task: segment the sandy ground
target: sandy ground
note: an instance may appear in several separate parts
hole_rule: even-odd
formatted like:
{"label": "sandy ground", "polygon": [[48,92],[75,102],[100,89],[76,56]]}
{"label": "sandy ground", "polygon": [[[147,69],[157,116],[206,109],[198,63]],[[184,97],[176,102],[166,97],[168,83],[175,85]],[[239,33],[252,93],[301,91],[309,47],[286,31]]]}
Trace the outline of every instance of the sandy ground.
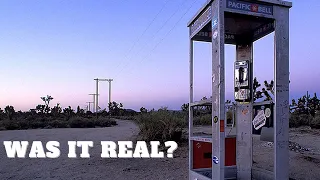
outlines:
{"label": "sandy ground", "polygon": [[[290,175],[291,180],[316,180],[320,179],[320,130],[313,130],[309,128],[304,127],[290,130],[289,135],[289,140],[293,146],[288,149],[290,149],[289,153],[290,157],[289,164],[290,162]],[[262,141],[260,141],[260,136],[253,135],[253,166],[264,170],[273,171],[273,155],[274,151],[273,147],[273,143]],[[210,127],[194,127],[194,134],[211,134],[211,131]],[[235,129],[230,130],[226,129],[226,133],[228,133],[231,135],[235,135],[236,133]]]}
{"label": "sandy ground", "polygon": [[[134,140],[139,130],[134,123],[130,121],[124,121],[118,120],[118,126],[106,128],[84,129],[48,129],[36,130],[4,131],[0,132],[0,141],[11,140],[45,141],[55,140],[61,142],[61,156],[57,159],[7,159],[5,150],[2,144],[0,146],[0,180],[9,179],[15,180],[18,179],[23,179],[27,180],[34,179],[88,179],[92,180],[96,179],[103,180],[128,179],[173,180],[179,180],[188,179],[188,149],[186,145],[180,146],[175,152],[175,158],[171,159],[167,158],[159,159],[104,159],[100,157],[101,151],[100,141],[105,141]],[[290,131],[290,140],[299,144],[299,145],[308,149],[308,151],[290,151],[290,178],[297,180],[311,180],[320,179],[320,131],[316,131],[300,129],[294,129]],[[261,142],[258,138],[254,138],[254,166],[261,167],[265,169],[272,170],[272,159],[273,145],[266,142]],[[94,147],[90,149],[91,158],[87,159],[71,159],[67,158],[68,151],[67,140],[94,140]]]}
{"label": "sandy ground", "polygon": [[[294,145],[289,152],[290,157],[289,161],[290,167],[290,178],[297,180],[313,180],[320,179],[320,130],[313,130],[301,128],[297,129],[291,129],[289,139]],[[254,137],[253,145],[254,149],[253,152],[253,156],[254,166],[272,171],[273,169],[273,145],[265,142],[261,142],[258,137]]]}
{"label": "sandy ground", "polygon": [[[166,158],[160,159],[104,159],[100,157],[101,151],[100,141],[108,141],[133,140],[134,136],[138,134],[138,129],[134,123],[130,121],[123,121],[119,120],[117,126],[105,128],[83,129],[49,129],[10,131],[0,131],[0,180],[11,179],[9,180],[54,179],[64,179],[69,180],[74,179],[107,180],[126,179],[130,180],[137,179],[166,179],[170,180],[177,179],[188,179],[187,169],[188,155],[186,148],[178,149],[177,152],[185,155],[170,159]],[[47,142],[53,140],[60,142],[61,157],[54,159],[8,159],[2,142],[6,140],[12,140],[22,141],[22,140]],[[68,150],[67,141],[80,140],[87,140],[94,141],[94,147],[90,149],[91,158],[87,159],[71,159],[67,158]]]}

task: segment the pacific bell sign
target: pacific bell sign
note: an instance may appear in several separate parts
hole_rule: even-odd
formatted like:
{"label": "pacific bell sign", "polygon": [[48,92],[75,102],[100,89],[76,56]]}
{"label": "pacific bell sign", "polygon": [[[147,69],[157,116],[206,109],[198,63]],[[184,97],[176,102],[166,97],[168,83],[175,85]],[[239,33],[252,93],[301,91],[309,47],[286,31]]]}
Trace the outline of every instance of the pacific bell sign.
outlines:
{"label": "pacific bell sign", "polygon": [[271,15],[273,14],[273,6],[268,5],[264,5],[251,2],[247,1],[229,0],[227,0],[227,2],[226,7],[230,9],[242,10],[243,11],[251,12],[264,14]]}

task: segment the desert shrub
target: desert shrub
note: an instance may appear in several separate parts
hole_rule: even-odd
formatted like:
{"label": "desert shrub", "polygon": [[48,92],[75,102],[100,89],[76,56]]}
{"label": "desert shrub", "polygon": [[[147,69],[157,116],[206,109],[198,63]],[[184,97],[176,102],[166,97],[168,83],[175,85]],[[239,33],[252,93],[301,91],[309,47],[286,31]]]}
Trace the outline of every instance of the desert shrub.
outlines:
{"label": "desert shrub", "polygon": [[61,120],[54,120],[50,122],[49,125],[50,127],[55,128],[68,128],[69,126],[68,122]]}
{"label": "desert shrub", "polygon": [[193,121],[194,125],[211,125],[212,123],[212,118],[211,114],[204,114],[206,115],[202,115],[194,117]]}
{"label": "desert shrub", "polygon": [[311,128],[320,129],[320,114],[318,115],[316,115],[315,118],[314,117],[312,121],[311,122],[311,126],[310,124]]}
{"label": "desert shrub", "polygon": [[0,124],[0,131],[2,131],[6,130],[6,128],[2,126],[4,125]]}
{"label": "desert shrub", "polygon": [[24,120],[20,120],[18,123],[19,127],[19,129],[26,130],[24,129],[29,129],[30,127],[30,125],[28,121]]}
{"label": "desert shrub", "polygon": [[17,130],[28,129],[61,128],[95,128],[95,126],[106,127],[117,125],[117,123],[114,119],[110,119],[105,117],[101,117],[97,121],[96,118],[86,117],[88,118],[76,116],[71,117],[69,121],[65,120],[63,116],[59,118],[60,117],[42,116],[35,117],[31,116],[26,116],[22,118],[18,118],[10,120],[9,119],[0,121],[0,130]]}
{"label": "desert shrub", "polygon": [[98,117],[100,118],[96,119],[94,123],[95,123],[95,126],[104,127],[109,127],[115,125],[117,125],[117,123],[114,119],[110,119],[105,117],[100,117],[102,118]]}
{"label": "desert shrub", "polygon": [[186,123],[184,118],[183,117],[166,110],[161,110],[159,111],[155,111],[147,113],[144,113],[137,117],[136,123],[137,122],[138,123],[140,130],[140,135],[143,140],[148,141],[160,141],[162,142],[170,140],[177,141],[177,142],[181,141],[182,135],[182,128],[185,127]]}
{"label": "desert shrub", "polygon": [[6,120],[7,121],[3,121],[2,126],[7,130],[16,130],[20,129],[20,127],[18,123],[16,122],[14,122]]}
{"label": "desert shrub", "polygon": [[29,127],[32,129],[44,128],[48,126],[48,123],[44,121],[34,120],[36,121],[30,121],[29,123]]}
{"label": "desert shrub", "polygon": [[72,128],[94,128],[95,126],[95,124],[93,120],[89,120],[81,117],[71,117],[69,121],[69,126]]}
{"label": "desert shrub", "polygon": [[289,126],[292,127],[309,126],[312,121],[313,121],[313,117],[311,115],[305,114],[291,113],[290,115],[289,122]]}

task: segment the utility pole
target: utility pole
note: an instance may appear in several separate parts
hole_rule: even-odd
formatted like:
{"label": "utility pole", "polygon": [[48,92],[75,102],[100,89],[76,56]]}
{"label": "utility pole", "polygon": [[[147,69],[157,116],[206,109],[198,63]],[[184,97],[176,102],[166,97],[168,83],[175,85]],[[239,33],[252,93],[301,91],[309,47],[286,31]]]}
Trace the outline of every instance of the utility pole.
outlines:
{"label": "utility pole", "polygon": [[[93,80],[97,81],[96,82],[96,94],[98,94],[98,89],[99,79],[97,78]],[[97,113],[98,111],[98,96],[96,96],[95,107]]]}
{"label": "utility pole", "polygon": [[91,103],[95,103],[93,102],[85,102],[88,103],[88,111],[90,111],[91,110],[90,105]]}
{"label": "utility pole", "polygon": [[96,96],[95,98],[96,94],[88,94],[93,96],[93,109],[92,107],[93,111],[91,112],[95,112],[95,102]]}
{"label": "utility pole", "polygon": [[[108,107],[111,101],[111,81],[113,81],[113,79],[101,79],[97,78],[93,80],[97,81],[96,82],[96,94],[98,94],[98,87],[99,81],[108,81],[109,83],[109,100]],[[100,110],[98,109],[99,107],[98,100],[98,96],[96,96],[95,104],[96,110],[96,111]]]}
{"label": "utility pole", "polygon": [[112,79],[107,79],[107,80],[109,83],[109,101],[108,106],[111,102],[111,82],[114,80]]}

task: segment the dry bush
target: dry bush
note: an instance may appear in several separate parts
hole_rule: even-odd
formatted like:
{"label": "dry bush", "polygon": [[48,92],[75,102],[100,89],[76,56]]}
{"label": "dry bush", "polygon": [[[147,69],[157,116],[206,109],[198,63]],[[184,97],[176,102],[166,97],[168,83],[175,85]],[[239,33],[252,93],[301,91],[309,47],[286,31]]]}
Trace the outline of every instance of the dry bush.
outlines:
{"label": "dry bush", "polygon": [[320,129],[320,114],[318,114],[314,117],[316,118],[312,118],[314,119],[311,121],[311,128]]}
{"label": "dry bush", "polygon": [[164,142],[170,140],[177,141],[175,142],[180,142],[182,139],[182,129],[186,126],[187,122],[184,115],[177,113],[168,111],[164,109],[160,109],[161,110],[146,113],[142,113],[139,117],[138,115],[136,122],[138,123],[140,130],[140,135],[143,140],[148,141],[159,141]]}
{"label": "dry bush", "polygon": [[206,114],[202,115],[196,116],[193,118],[193,124],[196,125],[212,125],[212,115],[210,114]]}
{"label": "dry bush", "polygon": [[296,128],[302,126],[309,126],[312,121],[313,121],[313,117],[311,115],[305,114],[291,113],[289,119],[289,125],[290,127],[294,127]]}

